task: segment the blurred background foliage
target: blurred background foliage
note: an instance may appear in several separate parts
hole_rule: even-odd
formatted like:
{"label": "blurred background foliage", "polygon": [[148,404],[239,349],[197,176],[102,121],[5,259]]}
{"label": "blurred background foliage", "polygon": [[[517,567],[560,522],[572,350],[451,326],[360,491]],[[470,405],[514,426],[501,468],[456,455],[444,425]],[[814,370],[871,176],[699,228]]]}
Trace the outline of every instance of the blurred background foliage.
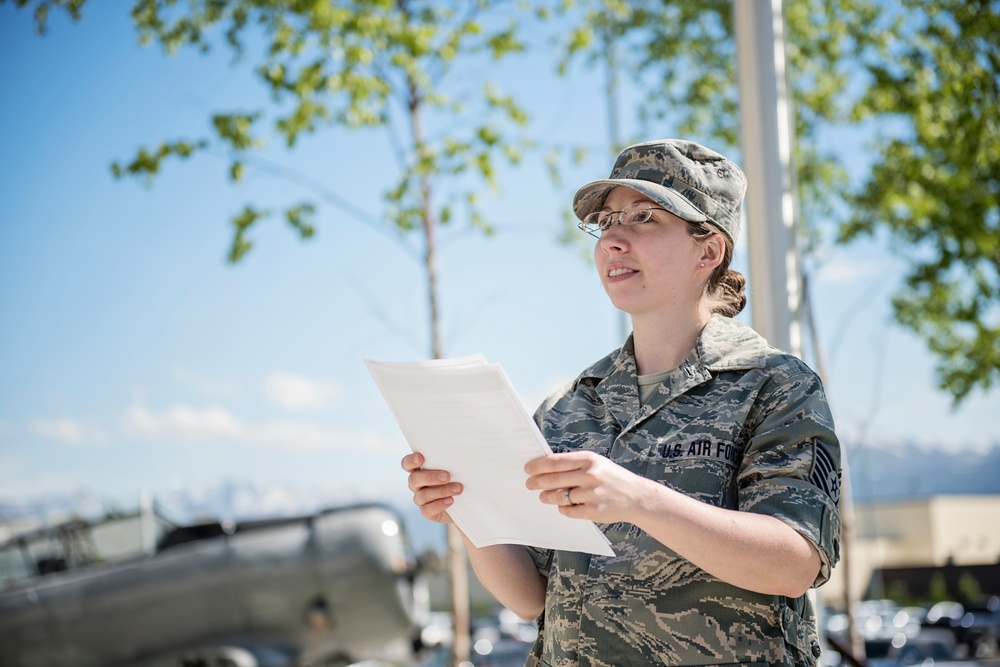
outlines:
{"label": "blurred background foliage", "polygon": [[[493,228],[477,197],[482,188],[497,188],[497,164],[517,164],[529,154],[547,161],[556,179],[561,166],[593,146],[594,137],[582,138],[579,146],[550,146],[535,132],[522,106],[495,81],[481,81],[457,96],[447,78],[469,60],[500,60],[529,50],[540,65],[566,74],[575,63],[604,64],[610,76],[630,76],[644,95],[623,101],[638,121],[636,136],[609,138],[617,147],[661,133],[668,117],[678,132],[738,153],[739,110],[732,0],[527,0],[515,2],[403,0],[134,0],[131,15],[141,44],[158,44],[163,50],[229,48],[236,59],[250,61],[259,83],[270,92],[271,105],[257,110],[221,110],[211,115],[211,136],[161,142],[111,166],[115,176],[153,180],[166,160],[187,159],[207,149],[226,152],[230,179],[238,182],[248,164],[308,186],[317,198],[283,205],[282,217],[302,239],[314,235],[317,205],[332,206],[358,223],[387,227],[409,240],[428,268],[431,321],[435,322],[434,227],[460,219],[488,234]],[[939,386],[959,403],[974,390],[988,391],[1000,378],[1000,133],[996,113],[1000,91],[1000,3],[996,0],[788,0],[784,3],[788,83],[794,112],[796,182],[805,272],[816,269],[830,246],[865,237],[883,238],[907,261],[907,274],[892,302],[897,323],[920,336],[936,359]],[[323,130],[384,127],[396,151],[395,171],[387,168],[383,202],[379,212],[357,209],[325,183],[254,157],[269,138],[292,148]],[[230,261],[239,262],[252,247],[251,230],[272,211],[249,204],[234,215]],[[37,30],[44,34],[51,11],[63,11],[76,20],[84,18],[87,0],[3,0],[34,13]],[[836,138],[849,129],[861,129],[866,143],[848,147]]]}

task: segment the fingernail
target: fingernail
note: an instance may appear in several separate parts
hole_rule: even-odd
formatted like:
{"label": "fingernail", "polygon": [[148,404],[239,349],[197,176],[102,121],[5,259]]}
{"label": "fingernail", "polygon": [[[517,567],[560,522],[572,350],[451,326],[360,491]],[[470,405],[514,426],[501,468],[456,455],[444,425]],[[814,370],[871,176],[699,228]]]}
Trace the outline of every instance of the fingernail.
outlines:
{"label": "fingernail", "polygon": [[438,479],[441,481],[445,481],[449,478],[448,477],[447,473],[443,472],[439,472],[441,473],[438,473]]}
{"label": "fingernail", "polygon": [[459,493],[461,490],[461,485],[459,484],[454,484],[450,487],[450,491],[453,493]]}

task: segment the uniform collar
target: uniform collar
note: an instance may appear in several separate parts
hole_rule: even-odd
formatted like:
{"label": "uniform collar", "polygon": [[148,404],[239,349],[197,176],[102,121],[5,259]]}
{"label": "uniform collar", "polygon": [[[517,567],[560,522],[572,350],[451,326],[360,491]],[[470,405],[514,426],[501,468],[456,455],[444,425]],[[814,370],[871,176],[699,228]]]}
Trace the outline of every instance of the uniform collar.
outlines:
{"label": "uniform collar", "polygon": [[631,335],[623,346],[583,372],[580,379],[590,377],[598,380],[597,393],[625,431],[631,430],[666,404],[695,387],[711,380],[713,373],[732,370],[746,370],[764,366],[767,347],[766,341],[750,327],[726,317],[713,315],[700,334],[695,346],[684,361],[669,373],[656,392],[645,405],[640,405],[637,384],[633,339]]}
{"label": "uniform collar", "polygon": [[730,370],[746,370],[764,367],[768,348],[768,342],[748,325],[720,315],[713,315],[700,335],[695,349],[706,369],[716,372]]}
{"label": "uniform collar", "polygon": [[[696,368],[703,368],[711,373],[729,370],[745,370],[764,367],[768,345],[766,340],[750,327],[730,318],[715,314],[710,319],[700,334],[695,347],[681,365]],[[602,379],[619,372],[636,374],[633,339],[631,334],[622,347],[589,367],[581,374],[581,378],[588,377]]]}

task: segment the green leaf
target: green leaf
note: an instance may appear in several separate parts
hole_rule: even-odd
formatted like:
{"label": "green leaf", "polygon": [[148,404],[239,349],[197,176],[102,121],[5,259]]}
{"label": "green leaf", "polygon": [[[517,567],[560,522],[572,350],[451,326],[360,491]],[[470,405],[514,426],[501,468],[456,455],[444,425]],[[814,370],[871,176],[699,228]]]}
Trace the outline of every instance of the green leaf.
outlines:
{"label": "green leaf", "polygon": [[116,179],[120,179],[126,176],[142,177],[146,186],[151,186],[154,177],[159,173],[161,165],[165,159],[173,156],[183,159],[187,159],[197,151],[208,147],[208,143],[205,139],[194,142],[182,141],[167,143],[162,143],[156,150],[151,152],[145,148],[140,148],[133,159],[127,163],[113,162],[109,168]]}
{"label": "green leaf", "polygon": [[212,116],[212,124],[219,138],[234,150],[243,151],[263,146],[264,142],[260,139],[253,136],[251,132],[253,125],[261,116],[261,112],[255,112],[250,114],[231,113],[227,114],[216,114]]}
{"label": "green leaf", "polygon": [[235,232],[228,257],[228,261],[234,264],[239,262],[252,248],[252,242],[247,239],[247,231],[259,220],[269,216],[271,212],[264,210],[259,210],[247,204],[241,212],[230,220]]}
{"label": "green leaf", "polygon": [[299,233],[301,239],[305,240],[313,237],[315,233],[314,219],[316,210],[314,205],[310,203],[304,203],[290,208],[285,211],[286,220],[290,225],[294,229]]}

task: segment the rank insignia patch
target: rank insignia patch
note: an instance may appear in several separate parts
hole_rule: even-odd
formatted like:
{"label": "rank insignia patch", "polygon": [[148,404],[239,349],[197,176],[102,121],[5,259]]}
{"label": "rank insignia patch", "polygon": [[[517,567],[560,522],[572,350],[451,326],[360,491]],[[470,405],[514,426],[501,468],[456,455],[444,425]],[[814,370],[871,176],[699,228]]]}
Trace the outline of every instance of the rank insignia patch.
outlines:
{"label": "rank insignia patch", "polygon": [[842,477],[841,471],[825,447],[819,444],[814,444],[815,450],[815,456],[812,471],[810,475],[810,481],[816,486],[824,491],[835,503],[839,503]]}

